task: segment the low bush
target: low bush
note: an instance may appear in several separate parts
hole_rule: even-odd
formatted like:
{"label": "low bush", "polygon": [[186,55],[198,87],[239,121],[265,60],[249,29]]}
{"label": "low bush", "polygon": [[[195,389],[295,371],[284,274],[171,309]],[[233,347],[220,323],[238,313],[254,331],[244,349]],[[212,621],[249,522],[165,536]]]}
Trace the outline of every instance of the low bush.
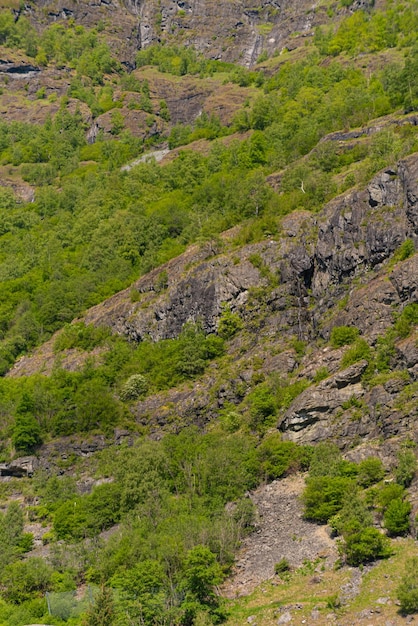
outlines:
{"label": "low bush", "polygon": [[391,555],[389,540],[377,529],[371,527],[367,527],[347,536],[342,546],[342,548],[347,564],[354,566],[358,566],[381,558],[387,558]]}
{"label": "low bush", "polygon": [[359,331],[356,327],[344,326],[340,326],[338,327],[334,327],[331,332],[330,341],[332,347],[336,348],[352,344],[355,342],[359,335]]}
{"label": "low bush", "polygon": [[390,536],[400,536],[405,535],[409,532],[410,526],[410,515],[412,508],[410,502],[397,498],[390,502],[385,511],[383,521],[384,519],[384,525]]}
{"label": "low bush", "polygon": [[257,449],[257,457],[259,462],[260,472],[261,476],[268,480],[274,480],[284,475],[293,471],[304,470],[308,468],[312,451],[311,447],[305,446],[298,446],[296,443],[288,441],[282,441],[280,434],[275,434],[265,438]]}
{"label": "low bush", "polygon": [[359,463],[357,480],[359,484],[363,487],[368,487],[382,480],[385,474],[385,470],[382,462],[379,458],[375,457],[369,457]]}
{"label": "low bush", "polygon": [[355,363],[364,359],[370,360],[371,356],[371,349],[367,342],[363,339],[359,337],[352,346],[344,355],[342,359],[341,364],[343,367],[347,367]]}
{"label": "low bush", "polygon": [[314,477],[307,480],[305,489],[302,498],[305,507],[304,516],[307,519],[322,523],[325,523],[342,508],[345,496],[353,489],[353,482],[350,478],[340,477],[323,476],[321,477]]}

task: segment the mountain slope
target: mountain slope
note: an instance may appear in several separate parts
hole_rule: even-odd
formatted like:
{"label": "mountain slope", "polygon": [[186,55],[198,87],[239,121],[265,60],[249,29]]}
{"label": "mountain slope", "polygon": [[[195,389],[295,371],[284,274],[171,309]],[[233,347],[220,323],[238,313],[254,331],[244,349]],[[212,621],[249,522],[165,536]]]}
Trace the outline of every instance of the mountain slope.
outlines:
{"label": "mountain slope", "polygon": [[28,624],[184,626],[295,623],[404,623],[404,614],[413,613],[416,578],[418,329],[418,69],[416,1],[260,4],[195,2],[33,2],[22,5],[4,0],[0,13],[0,437],[0,625],[21,626]]}

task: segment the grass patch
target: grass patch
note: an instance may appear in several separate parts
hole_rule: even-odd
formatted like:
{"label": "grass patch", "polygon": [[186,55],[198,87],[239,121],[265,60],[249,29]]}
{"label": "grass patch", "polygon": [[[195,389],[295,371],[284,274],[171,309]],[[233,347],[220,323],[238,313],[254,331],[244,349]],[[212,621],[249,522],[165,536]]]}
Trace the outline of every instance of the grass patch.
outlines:
{"label": "grass patch", "polygon": [[[396,591],[405,570],[405,564],[408,559],[414,556],[418,556],[418,544],[411,539],[398,539],[390,544],[395,554],[386,560],[379,561],[368,573],[364,575],[363,582],[359,595],[354,600],[349,607],[350,612],[354,612],[380,605],[382,613],[389,619],[394,618],[398,615],[398,607],[393,603],[397,600]],[[390,603],[383,605],[378,604],[377,600],[384,597],[389,598]]]}
{"label": "grass patch", "polygon": [[[269,581],[260,585],[251,595],[231,602],[229,608],[230,612],[229,617],[225,623],[226,626],[241,626],[246,623],[249,616],[254,615],[258,626],[272,626],[276,624],[281,613],[280,608],[298,603],[302,605],[302,609],[295,611],[291,610],[292,618],[292,624],[310,623],[311,613],[314,608],[318,608],[321,615],[320,623],[324,623],[326,614],[330,612],[327,602],[330,596],[334,594],[346,583],[350,580],[350,573],[348,569],[343,569],[335,571],[329,570],[321,573],[320,582],[312,582],[312,572],[307,573],[309,568],[302,568],[291,574],[288,580],[283,582],[278,576],[274,581]],[[320,580],[317,576],[315,580]]]}
{"label": "grass patch", "polygon": [[[229,616],[224,625],[229,626],[241,626],[246,623],[249,616],[254,615],[258,626],[274,626],[281,614],[280,608],[288,606],[292,616],[292,624],[310,623],[312,610],[316,608],[320,613],[318,623],[322,624],[326,622],[326,615],[330,613],[329,598],[339,598],[341,587],[351,579],[352,569],[345,568],[334,571],[328,570],[315,577],[316,582],[312,582],[312,573],[304,573],[306,569],[302,568],[290,575],[289,580],[283,581],[278,577],[262,584],[250,595],[229,602]],[[380,608],[378,624],[384,624],[388,620],[399,620],[396,590],[404,573],[406,561],[413,556],[418,556],[418,544],[411,539],[398,539],[391,543],[394,553],[389,559],[380,561],[364,574],[359,595],[349,604],[338,608],[338,614],[342,624],[353,624],[358,622],[358,613],[366,609]],[[383,604],[376,602],[381,598],[388,598],[387,603]],[[290,607],[299,604],[303,607],[296,611]]]}

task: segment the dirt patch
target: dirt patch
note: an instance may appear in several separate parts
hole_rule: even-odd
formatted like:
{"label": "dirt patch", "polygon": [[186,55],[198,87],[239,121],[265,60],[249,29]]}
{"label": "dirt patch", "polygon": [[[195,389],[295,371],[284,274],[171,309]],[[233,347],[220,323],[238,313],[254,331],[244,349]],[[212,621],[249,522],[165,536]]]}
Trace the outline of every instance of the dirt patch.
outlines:
{"label": "dirt patch", "polygon": [[311,561],[321,557],[328,566],[333,564],[338,556],[335,543],[329,536],[325,527],[312,524],[303,519],[300,497],[304,487],[304,480],[302,476],[292,476],[259,488],[250,495],[257,508],[258,514],[256,530],[244,540],[236,561],[233,574],[223,587],[222,592],[226,597],[231,598],[249,594],[262,582],[273,577],[275,564],[283,558],[287,559],[292,567],[300,567],[306,559]]}

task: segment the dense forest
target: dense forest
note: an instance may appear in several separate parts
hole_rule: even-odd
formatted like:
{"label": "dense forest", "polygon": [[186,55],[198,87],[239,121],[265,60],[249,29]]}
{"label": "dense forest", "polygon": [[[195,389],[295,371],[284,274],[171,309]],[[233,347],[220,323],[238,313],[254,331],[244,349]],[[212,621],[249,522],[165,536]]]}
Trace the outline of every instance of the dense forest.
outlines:
{"label": "dense forest", "polygon": [[[417,412],[417,382],[396,358],[398,343],[416,338],[418,303],[412,298],[391,311],[390,323],[371,338],[353,324],[333,323],[331,332],[287,333],[266,340],[264,352],[290,351],[295,364],[292,372],[264,372],[259,355],[252,352],[268,311],[268,297],[287,279],[269,267],[257,251],[247,256],[251,267],[259,273],[264,287],[252,288],[245,311],[224,302],[214,332],[208,332],[199,318],[186,322],[178,334],[156,341],[150,336],[139,342],[107,325],[83,322],[85,311],[126,288],[132,305],[141,304],[142,293],[130,286],[153,269],[155,299],[168,292],[168,262],[194,247],[214,246],[218,254],[231,254],[237,267],[241,248],[280,239],[285,218],[302,213],[320,218],[324,206],[348,193],[359,193],[377,173],[418,151],[418,2],[394,0],[356,11],[349,0],[326,4],[328,21],[314,30],[302,46],[261,53],[252,67],[216,60],[180,42],[161,40],[137,51],[133,69],[120,61],[101,21],[92,30],[69,18],[42,26],[4,4],[0,10],[0,48],[5,65],[47,78],[32,90],[31,79],[0,70],[0,164],[0,460],[4,467],[26,455],[41,460],[32,476],[0,476],[0,625],[21,626],[34,622],[47,624],[207,626],[228,621],[233,610],[219,589],[231,573],[240,543],[257,528],[257,511],[248,493],[257,487],[302,472],[305,477],[303,516],[314,524],[328,524],[339,545],[338,567],[360,567],[396,554],[398,537],[416,536],[417,522],[413,493],[417,462],[415,431],[399,439],[390,464],[374,453],[359,461],[348,460],[338,445],[288,440],[276,427],[294,401],[335,373],[322,365],[310,375],[304,360],[319,350],[341,351],[338,367],[343,370],[365,362],[360,381],[369,392],[389,382],[399,391],[397,411]],[[248,350],[252,375],[207,419],[184,419],[172,405],[167,423],[138,418],[137,404],[158,398],[170,405],[170,391],[207,385],[215,395],[224,380],[232,380]],[[164,80],[175,88],[227,90],[239,94],[240,104],[225,117],[209,107],[181,122],[168,97],[157,90]],[[399,582],[395,596],[404,614],[418,612],[416,543],[408,571]],[[48,344],[54,366],[21,376],[14,373],[20,361]],[[417,235],[405,236],[387,261],[387,271],[415,257]],[[352,394],[340,406],[357,423],[368,410],[364,401]],[[101,437],[106,443],[92,455],[76,456],[73,443]],[[301,573],[284,558],[277,563],[275,574],[288,582]],[[35,546],[30,524],[43,529],[41,548]],[[56,445],[69,450],[50,461],[48,450]],[[348,288],[332,314],[343,311],[350,296]],[[68,354],[79,355],[75,368],[64,366]],[[11,93],[23,114],[11,115]],[[116,430],[126,435],[121,445],[113,445]],[[309,306],[314,307],[311,285],[305,284]],[[93,480],[88,490],[79,487],[87,475]],[[134,112],[141,122],[134,126],[128,121]],[[161,149],[168,155],[160,163],[156,156]]]}

